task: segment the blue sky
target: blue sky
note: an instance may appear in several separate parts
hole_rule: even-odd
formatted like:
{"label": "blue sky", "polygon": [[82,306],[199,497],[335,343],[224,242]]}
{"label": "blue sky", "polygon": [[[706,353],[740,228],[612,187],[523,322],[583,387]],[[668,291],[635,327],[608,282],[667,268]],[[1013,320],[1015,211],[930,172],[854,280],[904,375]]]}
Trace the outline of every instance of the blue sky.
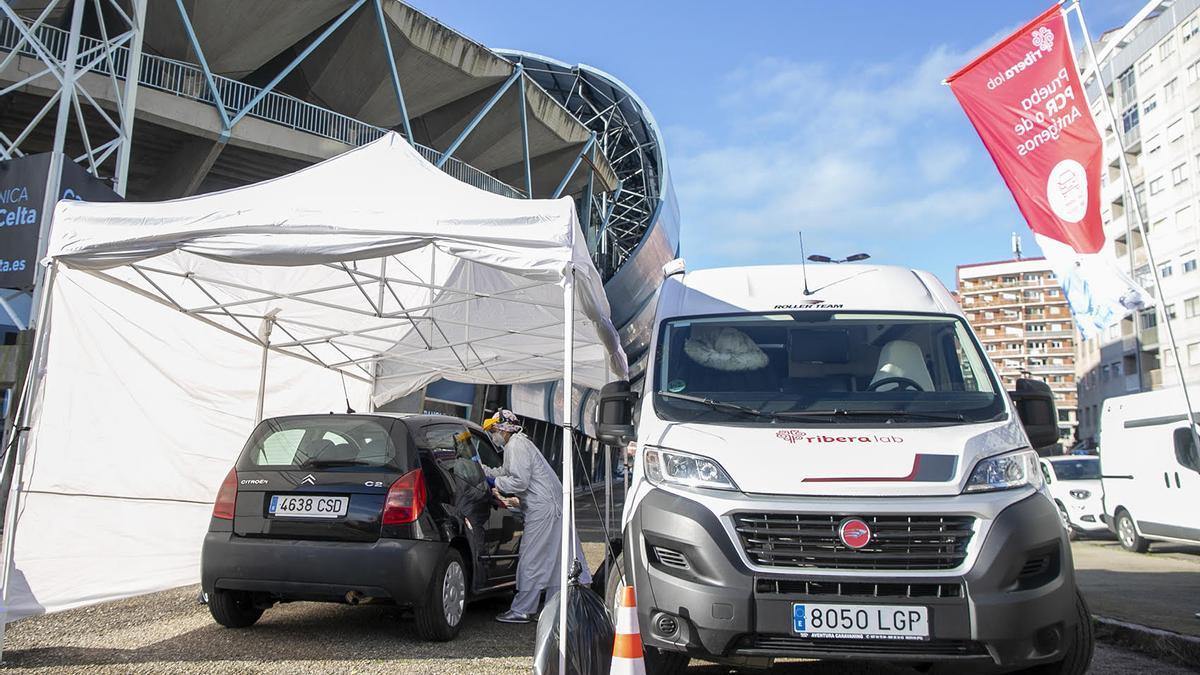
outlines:
{"label": "blue sky", "polygon": [[[634,88],[650,107],[665,133],[669,162],[683,217],[683,254],[690,268],[799,261],[796,230],[804,229],[808,252],[839,256],[865,250],[877,261],[930,269],[952,286],[955,264],[1008,258],[1011,231],[1022,232],[1027,255],[1034,254],[1031,236],[984,148],[942,80],[985,48],[1050,5],[1048,0],[1005,0],[1001,2],[703,2],[624,0],[596,3],[528,0],[518,3],[418,0],[412,4],[482,44],[542,53],[569,62],[586,62],[612,73]],[[1137,0],[1082,0],[1092,36],[1127,21],[1142,3]]]}

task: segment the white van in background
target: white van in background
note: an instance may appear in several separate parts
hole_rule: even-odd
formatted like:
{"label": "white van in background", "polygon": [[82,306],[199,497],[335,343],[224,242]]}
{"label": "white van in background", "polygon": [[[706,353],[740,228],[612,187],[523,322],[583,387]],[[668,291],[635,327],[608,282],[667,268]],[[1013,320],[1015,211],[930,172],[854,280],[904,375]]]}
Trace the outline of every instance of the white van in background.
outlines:
{"label": "white van in background", "polygon": [[795,266],[725,268],[670,275],[660,289],[641,401],[628,382],[610,383],[600,395],[598,436],[616,446],[636,437],[637,456],[623,511],[622,555],[609,576],[609,602],[622,580],[634,586],[648,673],[680,673],[692,657],[734,665],[768,666],[777,658],[850,659],[948,665],[956,672],[1040,667],[1038,672],[1083,675],[1094,647],[1089,613],[1076,587],[1071,552],[1057,509],[1046,493],[1035,450],[1058,440],[1053,397],[1046,384],[1024,380],[1010,399],[954,299],[934,275],[895,266],[831,265]]}
{"label": "white van in background", "polygon": [[[1200,458],[1188,425],[1183,389],[1177,387],[1107,399],[1101,415],[1100,440],[1105,522],[1117,535],[1123,547],[1131,551],[1146,552],[1151,541],[1168,541],[1200,544]],[[1200,408],[1200,391],[1191,390],[1192,405]]]}

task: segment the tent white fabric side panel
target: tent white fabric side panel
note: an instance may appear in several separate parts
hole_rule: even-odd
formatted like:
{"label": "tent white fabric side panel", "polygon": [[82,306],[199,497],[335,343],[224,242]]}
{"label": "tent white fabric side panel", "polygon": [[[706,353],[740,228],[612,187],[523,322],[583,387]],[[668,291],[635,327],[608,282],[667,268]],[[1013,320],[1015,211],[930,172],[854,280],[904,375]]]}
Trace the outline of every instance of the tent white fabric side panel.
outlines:
{"label": "tent white fabric side panel", "polygon": [[22,422],[31,429],[18,446],[24,465],[5,556],[14,562],[6,592],[8,620],[197,582],[202,542],[215,493],[253,427],[263,352],[261,329],[273,325],[264,394],[264,416],[342,411],[347,405],[364,412],[375,399],[414,390],[437,377],[498,384],[562,379],[595,388],[627,371],[597,269],[590,263],[571,200],[512,200],[455,181],[426,162],[396,134],[288,176],[235,190],[163,203],[59,203],[49,249],[53,283],[36,353],[44,355],[35,405],[22,408]]}
{"label": "tent white fabric side panel", "polygon": [[[54,286],[48,349],[52,356],[45,370],[36,433],[26,457],[25,492],[18,518],[14,575],[9,598],[9,619],[184,585],[199,581],[199,547],[207,527],[214,495],[253,427],[262,349],[81,270],[60,269]],[[284,355],[271,355],[265,397],[266,413],[345,411],[346,403],[340,373]],[[369,384],[346,377],[352,405],[363,411],[368,404]]]}

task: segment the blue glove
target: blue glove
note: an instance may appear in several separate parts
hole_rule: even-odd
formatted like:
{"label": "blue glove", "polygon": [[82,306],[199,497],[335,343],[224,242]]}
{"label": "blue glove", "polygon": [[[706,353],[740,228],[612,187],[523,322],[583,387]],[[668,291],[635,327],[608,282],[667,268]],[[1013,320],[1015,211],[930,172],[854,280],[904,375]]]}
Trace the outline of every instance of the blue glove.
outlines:
{"label": "blue glove", "polygon": [[487,478],[486,476],[486,481],[490,489],[495,487],[495,478],[490,476],[488,476]]}

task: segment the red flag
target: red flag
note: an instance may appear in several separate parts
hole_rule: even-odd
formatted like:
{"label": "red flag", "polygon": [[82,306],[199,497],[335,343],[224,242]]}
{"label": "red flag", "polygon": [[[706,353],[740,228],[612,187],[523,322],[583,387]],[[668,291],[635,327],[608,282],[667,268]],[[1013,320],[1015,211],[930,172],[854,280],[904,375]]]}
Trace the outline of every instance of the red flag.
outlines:
{"label": "red flag", "polygon": [[1106,241],[1100,214],[1100,174],[1102,163],[1102,141],[1091,115],[1070,47],[1068,31],[1063,13],[1056,4],[946,80],[989,151],[1033,232],[1065,244],[1079,254],[1098,253]]}

